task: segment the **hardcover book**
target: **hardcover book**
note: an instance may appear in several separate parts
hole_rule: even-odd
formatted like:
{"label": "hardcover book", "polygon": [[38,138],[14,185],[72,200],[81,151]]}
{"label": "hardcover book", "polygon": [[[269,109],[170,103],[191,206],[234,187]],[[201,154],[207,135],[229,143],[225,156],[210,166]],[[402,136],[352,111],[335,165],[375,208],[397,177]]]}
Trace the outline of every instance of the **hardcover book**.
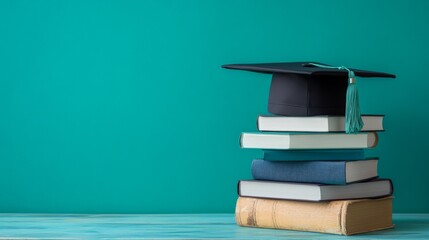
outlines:
{"label": "hardcover book", "polygon": [[301,183],[283,182],[252,180],[241,180],[238,184],[238,195],[244,197],[252,197],[263,198],[296,200],[313,201],[322,201],[348,199],[375,198],[389,196],[393,194],[393,186],[391,180],[387,179],[375,179],[375,180],[364,182],[353,183],[345,185],[332,185]]}
{"label": "hardcover book", "polygon": [[378,137],[376,132],[371,132],[367,133],[350,134],[340,133],[334,134],[324,133],[302,134],[276,133],[241,133],[240,143],[242,148],[274,149],[355,149],[372,148],[376,146],[378,141]]}
{"label": "hardcover book", "polygon": [[391,228],[393,228],[392,219],[392,198],[349,200],[321,202],[313,202],[282,200],[263,199],[257,198],[239,197],[236,206],[236,223],[241,226],[306,231],[346,235],[350,235]]}
{"label": "hardcover book", "polygon": [[[264,115],[260,115],[257,120],[257,126],[259,131],[281,131],[302,132],[344,132],[345,126],[345,116],[322,116],[300,117],[286,116]],[[384,115],[361,115],[364,124],[361,131],[383,131],[383,121]]]}
{"label": "hardcover book", "polygon": [[377,169],[378,159],[372,159],[357,161],[301,161],[297,162],[289,161],[275,162],[256,159],[252,161],[251,171],[254,179],[259,180],[290,182],[315,183],[326,184],[334,184],[341,185],[370,179],[378,176]]}

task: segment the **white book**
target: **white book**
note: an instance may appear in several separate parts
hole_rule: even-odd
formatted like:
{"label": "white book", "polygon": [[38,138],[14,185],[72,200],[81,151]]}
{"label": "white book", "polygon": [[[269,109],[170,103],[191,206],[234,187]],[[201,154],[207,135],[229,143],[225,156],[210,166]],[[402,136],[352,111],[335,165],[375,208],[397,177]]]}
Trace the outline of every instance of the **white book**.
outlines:
{"label": "white book", "polygon": [[242,148],[271,149],[353,149],[372,148],[376,146],[378,142],[378,137],[376,132],[370,132],[366,133],[351,134],[339,133],[323,133],[301,134],[279,133],[241,133],[240,144]]}
{"label": "white book", "polygon": [[388,179],[377,179],[371,181],[347,184],[348,185],[326,185],[316,184],[298,183],[251,180],[240,180],[238,186],[238,194],[242,197],[252,197],[263,198],[280,199],[299,200],[316,201],[333,200],[348,199],[371,198],[387,196],[391,195],[393,192],[392,182]]}
{"label": "white book", "polygon": [[[280,116],[262,115],[257,118],[257,126],[259,131],[282,131],[305,132],[345,132],[345,116],[322,116],[300,117]],[[361,131],[384,131],[383,124],[384,115],[362,115],[362,118],[364,125]]]}

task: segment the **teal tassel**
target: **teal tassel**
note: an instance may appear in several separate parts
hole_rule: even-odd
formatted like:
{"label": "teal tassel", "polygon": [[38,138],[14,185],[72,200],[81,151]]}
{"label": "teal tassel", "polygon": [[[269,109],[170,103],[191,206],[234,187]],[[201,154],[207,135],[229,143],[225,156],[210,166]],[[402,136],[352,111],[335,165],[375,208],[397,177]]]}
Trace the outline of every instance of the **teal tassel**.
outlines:
{"label": "teal tassel", "polygon": [[353,71],[344,66],[340,66],[338,67],[319,64],[313,63],[309,63],[309,65],[324,68],[344,70],[348,71],[348,77],[349,83],[347,89],[346,101],[345,124],[345,133],[358,133],[362,128],[364,124],[362,120],[360,111],[358,93],[356,84],[355,79],[355,75]]}
{"label": "teal tassel", "polygon": [[354,74],[352,70],[349,73],[349,79],[350,81],[347,88],[346,103],[345,129],[346,133],[356,133],[360,131],[364,125],[361,116],[359,104],[359,100],[357,86],[355,82]]}

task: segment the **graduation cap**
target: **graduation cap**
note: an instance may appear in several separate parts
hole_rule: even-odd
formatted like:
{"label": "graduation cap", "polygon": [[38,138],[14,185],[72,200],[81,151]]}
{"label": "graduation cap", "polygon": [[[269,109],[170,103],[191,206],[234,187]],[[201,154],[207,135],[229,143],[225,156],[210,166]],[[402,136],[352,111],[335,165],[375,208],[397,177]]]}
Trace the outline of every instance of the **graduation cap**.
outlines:
{"label": "graduation cap", "polygon": [[354,69],[342,66],[338,67],[320,63],[310,62],[287,62],[285,63],[245,64],[236,64],[222,65],[223,68],[272,74],[272,78],[269,96],[268,111],[274,114],[290,116],[340,115],[346,116],[346,133],[353,133],[359,132],[363,125],[360,114],[357,90],[355,76],[368,78],[372,77],[395,78],[395,75],[386,73]]}

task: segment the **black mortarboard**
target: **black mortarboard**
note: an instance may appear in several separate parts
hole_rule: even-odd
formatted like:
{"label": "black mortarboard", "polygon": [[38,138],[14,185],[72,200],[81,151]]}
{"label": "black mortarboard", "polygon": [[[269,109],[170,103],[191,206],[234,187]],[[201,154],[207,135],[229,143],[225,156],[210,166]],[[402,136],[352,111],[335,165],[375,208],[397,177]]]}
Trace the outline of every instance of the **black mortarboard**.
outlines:
{"label": "black mortarboard", "polygon": [[268,111],[274,114],[290,116],[338,115],[346,115],[346,95],[349,82],[349,77],[354,80],[350,74],[360,77],[373,77],[396,78],[392,74],[339,67],[335,67],[325,64],[309,62],[289,62],[285,63],[247,64],[235,64],[223,65],[222,68],[251,71],[262,73],[273,74],[272,78],[268,104]]}

